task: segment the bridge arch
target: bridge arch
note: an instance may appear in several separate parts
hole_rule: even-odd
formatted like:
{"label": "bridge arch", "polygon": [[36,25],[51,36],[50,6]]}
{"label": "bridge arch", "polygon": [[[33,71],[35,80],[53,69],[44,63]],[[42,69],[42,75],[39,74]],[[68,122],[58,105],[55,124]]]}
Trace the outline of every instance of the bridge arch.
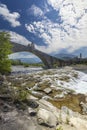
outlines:
{"label": "bridge arch", "polygon": [[23,45],[13,42],[11,42],[13,47],[12,46],[12,51],[13,53],[18,52],[25,52],[23,51],[28,52],[30,52],[34,54],[38,57],[39,57],[46,67],[47,68],[53,68],[55,63],[56,64],[59,66],[63,66],[62,65],[64,62],[62,60],[55,57],[49,55],[43,52],[36,49],[34,44],[32,43],[33,44],[29,44],[26,46],[27,45]]}

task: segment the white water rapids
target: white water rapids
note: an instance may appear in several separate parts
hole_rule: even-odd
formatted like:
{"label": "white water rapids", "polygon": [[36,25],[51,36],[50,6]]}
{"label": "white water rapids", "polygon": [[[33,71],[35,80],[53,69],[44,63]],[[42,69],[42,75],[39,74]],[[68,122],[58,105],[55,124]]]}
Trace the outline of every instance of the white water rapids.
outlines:
{"label": "white water rapids", "polygon": [[[73,70],[62,69],[60,70],[57,69],[55,72],[55,74],[51,75],[45,75],[44,77],[46,81],[47,79],[47,77],[53,82],[51,78],[54,78],[54,80],[56,76],[57,78],[57,80],[55,81],[57,85],[57,86],[54,87],[61,86],[66,89],[70,89],[76,92],[77,93],[87,94],[87,74],[84,73],[79,71]],[[12,69],[12,74],[28,74],[37,72],[41,72],[41,70],[44,70],[40,67],[26,67],[26,68],[22,66],[13,66]],[[69,76],[69,80],[68,83],[65,79],[65,81],[63,80],[59,80],[61,79],[59,78],[64,76]],[[73,74],[76,74],[74,73],[78,74],[78,77],[73,76]],[[54,70],[55,69],[50,70],[53,72]]]}
{"label": "white water rapids", "polygon": [[[76,93],[87,94],[87,74],[84,73],[79,71],[75,71],[78,73],[78,78],[70,76],[70,81],[68,82],[62,81],[63,85],[63,88],[71,89],[75,91]],[[61,85],[61,81],[59,79],[58,81],[58,85]]]}

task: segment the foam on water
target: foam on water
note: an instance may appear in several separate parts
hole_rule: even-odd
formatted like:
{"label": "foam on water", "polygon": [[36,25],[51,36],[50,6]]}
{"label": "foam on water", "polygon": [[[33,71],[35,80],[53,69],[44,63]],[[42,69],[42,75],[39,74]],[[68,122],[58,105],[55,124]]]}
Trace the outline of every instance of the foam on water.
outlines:
{"label": "foam on water", "polygon": [[[70,77],[70,81],[68,82],[63,81],[63,88],[71,89],[75,91],[76,93],[87,94],[87,74],[86,74],[82,72],[77,71],[78,75],[78,78],[72,77]],[[58,81],[58,84],[61,84],[61,81]]]}
{"label": "foam on water", "polygon": [[[87,94],[87,74],[86,74],[82,72],[70,69],[71,70],[67,69],[69,70],[65,69],[60,69],[62,70],[57,70],[56,69],[55,74],[51,75],[47,75],[49,74],[43,76],[43,78],[42,76],[43,80],[48,80],[52,82],[53,84],[53,81],[54,83],[53,78],[55,79],[55,83],[56,83],[55,87],[60,86],[63,88],[73,90],[77,93],[86,94]],[[37,67],[26,67],[26,68],[22,66],[13,66],[12,69],[12,74],[19,74],[24,73],[22,74],[27,74],[35,72],[41,72],[39,71],[43,70],[40,66],[39,68]],[[69,81],[60,80],[60,77],[63,77],[64,76],[66,77],[67,76],[69,77]],[[79,76],[77,77],[73,76],[73,74],[77,74]],[[53,72],[54,70],[52,69],[51,71]],[[57,80],[56,78],[57,76]]]}

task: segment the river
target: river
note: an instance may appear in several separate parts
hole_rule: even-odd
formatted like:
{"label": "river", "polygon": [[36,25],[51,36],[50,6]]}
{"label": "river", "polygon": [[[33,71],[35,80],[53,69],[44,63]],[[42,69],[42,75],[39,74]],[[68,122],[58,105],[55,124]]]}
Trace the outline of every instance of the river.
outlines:
{"label": "river", "polygon": [[12,66],[12,68],[10,69],[12,69],[11,73],[14,74],[26,74],[33,73],[38,71],[42,71],[44,69],[41,67],[31,67],[17,66]]}

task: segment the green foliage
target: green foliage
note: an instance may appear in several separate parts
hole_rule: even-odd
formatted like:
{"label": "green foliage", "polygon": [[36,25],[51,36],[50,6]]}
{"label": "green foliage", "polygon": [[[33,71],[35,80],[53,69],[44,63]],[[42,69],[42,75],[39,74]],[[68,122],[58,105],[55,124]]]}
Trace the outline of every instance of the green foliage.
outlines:
{"label": "green foliage", "polygon": [[20,60],[11,60],[12,65],[16,66],[17,65],[23,65],[25,67],[33,67],[31,66],[39,67],[43,67],[43,63],[27,63],[23,62]]}
{"label": "green foliage", "polygon": [[23,65],[20,60],[11,60],[11,64],[15,66],[18,65]]}
{"label": "green foliage", "polygon": [[59,116],[59,122],[62,123],[62,116],[60,111]]}
{"label": "green foliage", "polygon": [[10,43],[10,35],[8,33],[4,32],[0,32],[0,73],[5,74],[9,73],[11,70],[11,63],[9,59],[8,60],[8,55],[11,54],[11,49],[12,47]]}
{"label": "green foliage", "polygon": [[53,66],[53,68],[57,68],[58,66],[58,64],[56,62]]}
{"label": "green foliage", "polygon": [[22,101],[26,99],[27,95],[27,91],[23,90],[20,90],[17,96],[17,99],[20,101]]}
{"label": "green foliage", "polygon": [[25,67],[29,67],[30,65],[27,63],[23,63],[24,68]]}
{"label": "green foliage", "polygon": [[69,111],[67,109],[67,115],[66,120],[66,124],[69,124],[70,121],[69,116]]}
{"label": "green foliage", "polygon": [[57,130],[63,130],[62,126],[60,126],[55,129]]}

